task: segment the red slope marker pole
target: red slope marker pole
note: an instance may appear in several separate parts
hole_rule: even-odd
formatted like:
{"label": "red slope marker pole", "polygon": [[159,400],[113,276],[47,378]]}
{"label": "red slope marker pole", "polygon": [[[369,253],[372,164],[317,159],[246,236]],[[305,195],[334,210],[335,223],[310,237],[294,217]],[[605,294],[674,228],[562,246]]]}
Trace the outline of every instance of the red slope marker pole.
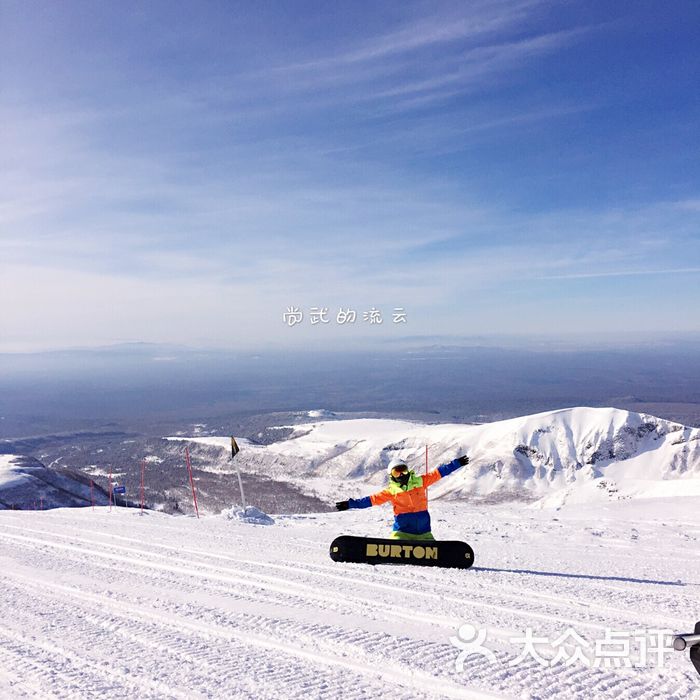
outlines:
{"label": "red slope marker pole", "polygon": [[146,459],[142,460],[141,479],[140,498],[141,496],[141,515],[143,514],[145,495],[144,485],[145,475],[145,460]]}
{"label": "red slope marker pole", "polygon": [[[428,473],[428,446],[426,443],[425,454],[425,470],[426,476]],[[428,490],[425,491],[426,497],[426,505],[428,501]]]}
{"label": "red slope marker pole", "polygon": [[195,486],[193,480],[193,476],[190,458],[189,451],[188,447],[186,447],[186,460],[191,486],[194,504],[197,517],[199,519],[198,507]]}

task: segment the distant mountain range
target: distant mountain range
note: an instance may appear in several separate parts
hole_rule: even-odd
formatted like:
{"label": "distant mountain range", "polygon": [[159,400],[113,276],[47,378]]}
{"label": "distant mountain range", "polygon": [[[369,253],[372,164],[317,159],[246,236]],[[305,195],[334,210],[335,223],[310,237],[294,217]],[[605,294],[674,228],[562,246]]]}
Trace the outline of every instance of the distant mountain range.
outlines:
{"label": "distant mountain range", "polygon": [[[360,495],[381,488],[386,480],[385,467],[394,456],[402,457],[419,473],[424,472],[426,446],[430,469],[463,454],[469,454],[470,464],[434,486],[431,495],[487,501],[522,500],[549,506],[601,500],[692,495],[700,495],[700,430],[644,414],[611,408],[591,408],[577,407],[479,425],[449,424],[434,425],[382,419],[327,420],[289,427],[280,440],[264,446],[241,440],[240,467],[277,479],[287,479],[316,493]],[[191,438],[194,442],[227,450],[230,438]]]}
{"label": "distant mountain range", "polygon": [[[323,410],[307,411],[308,423],[269,427],[254,439],[238,438],[241,451],[235,459],[256,499],[281,488],[301,491],[305,500],[314,495],[313,507],[322,509],[339,496],[360,496],[381,489],[386,483],[386,466],[393,457],[402,457],[419,474],[426,469],[426,447],[429,469],[467,453],[471,463],[431,488],[431,497],[467,499],[490,503],[517,500],[548,507],[596,501],[700,495],[700,430],[645,414],[610,408],[576,408],[559,410],[485,424],[431,424],[379,418],[353,418]],[[95,484],[91,496],[90,477],[70,468],[48,467],[32,457],[0,454],[0,507],[21,509],[89,506],[93,497],[97,506],[109,503],[107,491]],[[197,443],[193,450],[203,500],[212,489],[229,504],[234,502],[237,485],[230,456],[230,437],[177,436],[159,449],[155,442],[148,445],[162,453],[158,465],[149,467],[149,479],[161,485],[174,483],[186,501],[187,487],[183,473],[161,464],[175,440]],[[273,506],[274,512],[296,512],[299,502],[279,496]],[[222,506],[209,495],[214,512]]]}

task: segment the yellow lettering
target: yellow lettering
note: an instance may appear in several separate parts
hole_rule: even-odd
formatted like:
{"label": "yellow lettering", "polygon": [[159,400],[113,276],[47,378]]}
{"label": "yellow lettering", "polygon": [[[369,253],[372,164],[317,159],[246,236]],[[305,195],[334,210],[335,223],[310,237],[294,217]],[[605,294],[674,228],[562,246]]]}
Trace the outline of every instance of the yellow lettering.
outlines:
{"label": "yellow lettering", "polygon": [[390,556],[393,558],[401,558],[401,549],[402,549],[401,545],[390,545],[391,551]]}
{"label": "yellow lettering", "polygon": [[410,545],[404,545],[403,548],[404,554],[404,558],[410,558],[413,547]]}
{"label": "yellow lettering", "polygon": [[388,557],[390,554],[390,545],[378,545],[378,552],[379,556],[384,557]]}
{"label": "yellow lettering", "polygon": [[425,555],[425,551],[424,547],[420,546],[415,546],[413,549],[413,554],[415,558],[422,559]]}
{"label": "yellow lettering", "polygon": [[425,550],[425,558],[428,559],[438,559],[438,548],[436,547],[426,547]]}
{"label": "yellow lettering", "polygon": [[366,556],[377,556],[378,552],[378,546],[375,544],[367,544],[366,547]]}

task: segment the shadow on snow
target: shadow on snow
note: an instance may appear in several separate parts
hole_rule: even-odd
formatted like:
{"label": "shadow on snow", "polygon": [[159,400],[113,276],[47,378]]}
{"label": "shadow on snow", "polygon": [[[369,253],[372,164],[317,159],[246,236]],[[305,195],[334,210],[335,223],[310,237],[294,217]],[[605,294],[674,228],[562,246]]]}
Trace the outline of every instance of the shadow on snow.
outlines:
{"label": "shadow on snow", "polygon": [[617,576],[603,576],[586,574],[555,572],[541,571],[522,569],[506,569],[474,566],[471,570],[476,571],[503,573],[522,574],[582,579],[648,584],[684,587],[689,584],[679,581],[667,581],[646,579]]}

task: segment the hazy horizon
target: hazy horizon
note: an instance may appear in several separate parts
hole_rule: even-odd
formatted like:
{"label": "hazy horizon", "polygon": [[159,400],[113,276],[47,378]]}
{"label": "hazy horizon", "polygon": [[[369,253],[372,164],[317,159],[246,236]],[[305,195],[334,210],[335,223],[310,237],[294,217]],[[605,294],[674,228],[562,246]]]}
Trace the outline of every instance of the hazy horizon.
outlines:
{"label": "hazy horizon", "polygon": [[580,405],[627,408],[693,424],[700,422],[700,346],[695,342],[650,346],[644,344],[622,348],[562,349],[444,345],[392,347],[380,351],[270,350],[252,353],[143,345],[31,354],[0,354],[0,437],[16,437],[62,430],[87,430],[117,426],[149,431],[194,422],[211,422],[222,425],[244,414],[317,409],[397,415],[432,416],[432,420],[443,422],[497,419]]}
{"label": "hazy horizon", "polygon": [[308,338],[283,335],[279,340],[254,344],[241,343],[199,344],[187,342],[185,337],[181,343],[158,342],[139,339],[129,339],[114,343],[68,344],[61,345],[39,344],[33,347],[0,348],[0,356],[102,351],[128,351],[225,352],[252,354],[263,352],[361,352],[407,350],[419,348],[431,348],[437,345],[458,348],[520,349],[530,351],[606,350],[647,349],[700,346],[700,331],[655,332],[651,331],[613,331],[606,333],[594,333],[587,331],[533,334],[529,333],[453,334],[415,335],[405,334],[392,338],[363,335],[345,339],[323,339],[323,330],[319,328],[317,337],[311,342]]}

